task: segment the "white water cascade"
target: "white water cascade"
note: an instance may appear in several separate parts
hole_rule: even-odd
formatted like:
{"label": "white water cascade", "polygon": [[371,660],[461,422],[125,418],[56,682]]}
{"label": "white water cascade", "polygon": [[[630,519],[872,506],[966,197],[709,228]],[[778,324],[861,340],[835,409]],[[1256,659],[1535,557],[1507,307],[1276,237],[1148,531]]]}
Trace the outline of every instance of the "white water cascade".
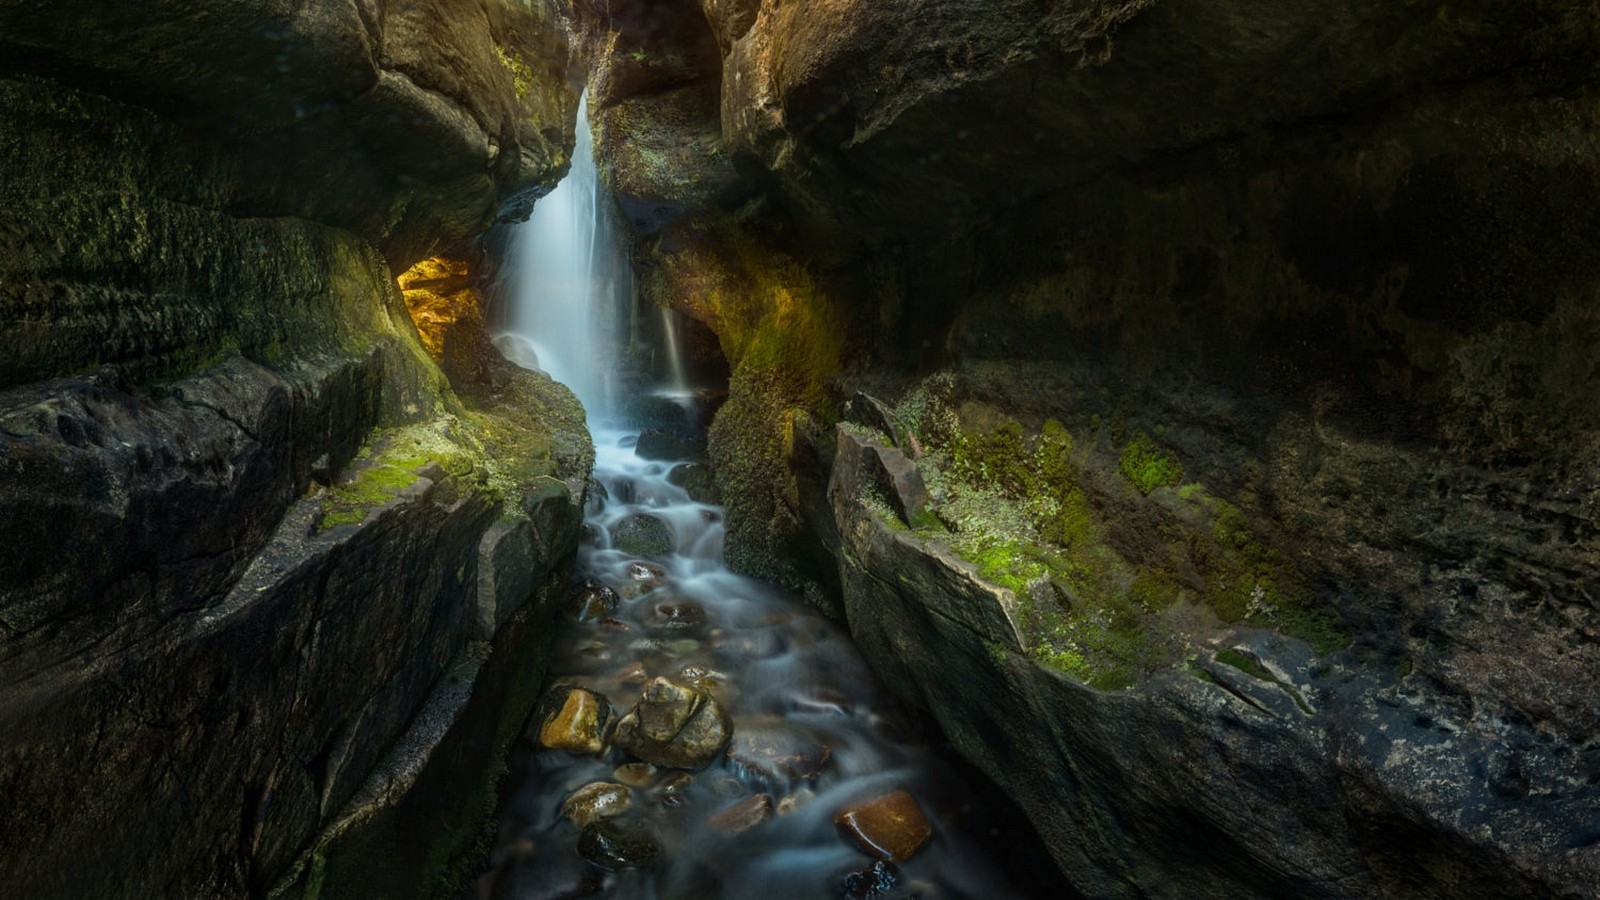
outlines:
{"label": "white water cascade", "polygon": [[614,409],[618,308],[632,288],[627,272],[612,264],[617,237],[609,204],[604,203],[594,156],[586,98],[580,100],[573,157],[568,174],[548,195],[537,202],[529,220],[518,229],[513,247],[511,276],[517,285],[509,318],[509,330],[495,341],[508,358],[524,367],[540,369],[572,389],[592,416]]}

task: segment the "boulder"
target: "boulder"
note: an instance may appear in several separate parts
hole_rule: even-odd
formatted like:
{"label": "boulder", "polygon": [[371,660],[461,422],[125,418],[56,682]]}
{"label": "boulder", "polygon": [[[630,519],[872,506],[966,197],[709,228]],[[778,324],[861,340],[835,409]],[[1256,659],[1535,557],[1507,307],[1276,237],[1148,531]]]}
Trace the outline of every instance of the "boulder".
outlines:
{"label": "boulder", "polygon": [[645,684],[639,703],[619,719],[613,737],[616,745],[648,763],[671,768],[698,769],[708,765],[722,750],[731,736],[732,725],[719,703],[706,691],[658,677]]}
{"label": "boulder", "polygon": [[644,513],[627,516],[611,526],[611,536],[614,547],[631,556],[650,558],[661,558],[670,554],[674,546],[674,537],[671,527],[659,517]]}
{"label": "boulder", "polygon": [[693,455],[693,451],[675,436],[666,431],[658,429],[647,429],[640,434],[638,443],[635,448],[635,452],[641,459],[660,461],[673,461],[687,459]]}

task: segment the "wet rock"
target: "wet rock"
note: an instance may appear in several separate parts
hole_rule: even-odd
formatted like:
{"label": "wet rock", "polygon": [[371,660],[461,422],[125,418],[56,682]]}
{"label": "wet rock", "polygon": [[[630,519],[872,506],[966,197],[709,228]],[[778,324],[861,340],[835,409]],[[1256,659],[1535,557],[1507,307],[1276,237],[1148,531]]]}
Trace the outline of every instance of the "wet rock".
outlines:
{"label": "wet rock", "polygon": [[900,790],[867,800],[840,812],[834,822],[866,852],[881,859],[902,863],[912,857],[931,836],[932,830],[915,799],[906,791]]}
{"label": "wet rock", "polygon": [[704,608],[696,603],[678,600],[669,600],[656,603],[647,622],[650,627],[669,629],[686,629],[695,627],[704,623],[706,616]]}
{"label": "wet rock", "polygon": [[658,677],[646,683],[639,702],[619,720],[613,738],[617,745],[645,762],[673,768],[698,769],[710,763],[722,750],[731,736],[732,726],[719,703],[706,691]]}
{"label": "wet rock", "polygon": [[748,797],[715,813],[707,819],[707,826],[727,836],[737,836],[768,821],[773,816],[773,806],[770,796],[764,793],[760,793]]}
{"label": "wet rock", "polygon": [[610,716],[610,705],[604,697],[582,688],[566,688],[565,696],[559,700],[559,705],[551,704],[555,709],[545,717],[539,731],[539,743],[548,748],[579,754],[599,753],[604,747],[606,726]]}
{"label": "wet rock", "polygon": [[642,459],[665,461],[682,460],[690,457],[694,454],[684,443],[670,433],[657,429],[649,429],[641,433],[634,452]]}
{"label": "wet rock", "polygon": [[615,633],[626,633],[632,631],[632,626],[621,620],[614,618],[607,617],[599,620],[595,623],[597,627],[604,631]]}
{"label": "wet rock", "polygon": [[674,467],[667,475],[668,482],[683,489],[691,499],[699,503],[714,504],[718,502],[712,469],[704,463],[685,463]]}
{"label": "wet rock", "polygon": [[898,886],[900,879],[898,869],[889,862],[880,860],[865,869],[848,873],[839,880],[838,887],[840,896],[849,900],[868,900],[886,896]]}
{"label": "wet rock", "polygon": [[614,547],[629,555],[650,558],[661,558],[672,552],[674,543],[673,531],[666,522],[655,516],[641,513],[625,517],[612,526],[611,533]]}
{"label": "wet rock", "polygon": [[676,657],[684,657],[697,653],[702,646],[700,642],[695,640],[686,638],[671,641],[666,644],[666,650],[669,655]]}
{"label": "wet rock", "polygon": [[630,807],[630,795],[627,787],[623,784],[595,782],[581,788],[570,796],[562,806],[562,815],[582,828],[602,819],[620,815]]}
{"label": "wet rock", "polygon": [[657,587],[665,581],[666,573],[661,567],[647,562],[635,561],[628,564],[625,571],[627,576],[630,581],[646,587],[647,589]]}
{"label": "wet rock", "polygon": [[815,799],[816,795],[814,791],[808,788],[802,788],[781,798],[776,805],[775,811],[778,816],[784,816],[792,814],[805,806]]}
{"label": "wet rock", "polygon": [[625,685],[641,685],[650,679],[647,668],[642,661],[635,661],[620,671],[617,676],[619,682]]}
{"label": "wet rock", "polygon": [[650,786],[658,776],[658,769],[652,764],[635,762],[622,765],[616,768],[613,774],[617,781],[635,788],[645,788]]}
{"label": "wet rock", "polygon": [[688,793],[694,782],[693,776],[686,772],[680,772],[666,779],[660,787],[660,798],[662,805],[669,807],[675,807],[683,805],[687,800]]}
{"label": "wet rock", "polygon": [[831,756],[831,749],[815,740],[807,731],[776,718],[765,718],[751,721],[741,719],[737,733],[730,742],[726,752],[730,761],[744,773],[774,787],[782,787],[796,782],[813,780],[821,773]]}
{"label": "wet rock", "polygon": [[620,596],[611,588],[593,579],[588,579],[574,591],[567,604],[570,616],[581,622],[589,622],[613,616],[621,604]]}
{"label": "wet rock", "polygon": [[653,863],[659,851],[658,840],[647,824],[635,819],[604,819],[586,827],[579,837],[578,850],[583,857],[598,866],[612,870],[646,868]]}
{"label": "wet rock", "polygon": [[853,492],[856,497],[872,489],[886,500],[904,524],[915,528],[937,521],[930,509],[932,500],[922,476],[915,463],[898,449],[860,438],[841,425],[836,430],[838,445],[838,459],[846,463],[836,472],[836,483],[841,490]]}

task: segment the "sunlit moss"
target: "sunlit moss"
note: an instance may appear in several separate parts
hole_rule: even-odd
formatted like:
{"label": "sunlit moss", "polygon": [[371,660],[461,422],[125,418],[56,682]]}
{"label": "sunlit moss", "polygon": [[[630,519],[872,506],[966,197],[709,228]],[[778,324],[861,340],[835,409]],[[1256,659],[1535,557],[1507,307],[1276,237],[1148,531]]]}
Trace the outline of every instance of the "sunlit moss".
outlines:
{"label": "sunlit moss", "polygon": [[1149,436],[1141,431],[1134,434],[1124,447],[1119,457],[1119,470],[1141,493],[1147,495],[1157,488],[1176,485],[1183,480],[1183,471],[1181,465],[1173,455],[1157,446]]}
{"label": "sunlit moss", "polygon": [[535,76],[530,66],[518,56],[511,53],[497,43],[493,48],[497,59],[500,63],[512,76],[514,93],[517,99],[525,99],[532,91],[535,84]]}

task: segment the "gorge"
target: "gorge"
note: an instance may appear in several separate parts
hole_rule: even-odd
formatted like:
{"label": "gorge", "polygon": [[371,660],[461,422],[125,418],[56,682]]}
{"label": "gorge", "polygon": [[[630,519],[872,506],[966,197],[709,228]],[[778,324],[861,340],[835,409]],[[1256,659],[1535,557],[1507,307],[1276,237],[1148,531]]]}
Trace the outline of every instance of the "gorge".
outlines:
{"label": "gorge", "polygon": [[[0,895],[24,897],[577,896],[1594,897],[1600,874],[1600,56],[1600,9],[1584,1],[1012,0],[0,0],[0,720]],[[854,836],[884,808],[929,830],[903,854]],[[710,756],[663,751],[692,723],[721,735]],[[595,734],[558,733],[588,715]]]}

